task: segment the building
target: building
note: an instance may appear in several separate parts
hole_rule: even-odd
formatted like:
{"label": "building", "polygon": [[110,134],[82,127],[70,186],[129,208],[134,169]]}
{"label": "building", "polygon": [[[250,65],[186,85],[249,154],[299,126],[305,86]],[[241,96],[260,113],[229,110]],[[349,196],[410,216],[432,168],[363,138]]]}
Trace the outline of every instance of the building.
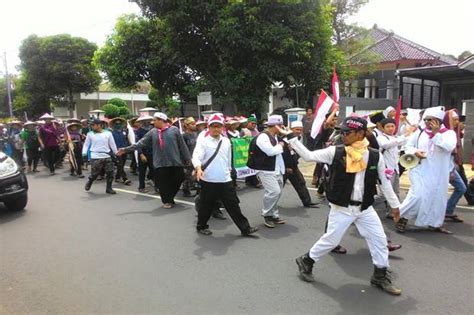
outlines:
{"label": "building", "polygon": [[[457,60],[420,45],[375,25],[367,34],[370,44],[349,59],[357,67],[360,73],[357,79],[344,84],[344,93],[345,97],[341,97],[340,103],[343,114],[354,112],[364,113],[396,105],[399,94],[403,96],[403,107],[420,108],[439,105],[440,101],[440,88],[437,82],[429,80],[421,80],[407,77],[402,81],[398,80],[397,71],[403,69],[409,69],[421,67],[453,65],[457,64]],[[372,56],[374,60],[370,62],[364,62],[364,55]]]}
{"label": "building", "polygon": [[474,54],[458,64],[431,66],[415,68],[401,69],[397,72],[401,85],[405,85],[406,81],[412,82],[417,81],[420,86],[423,86],[423,82],[434,82],[440,92],[438,97],[434,102],[427,104],[422,101],[432,98],[431,90],[426,89],[422,89],[419,97],[422,109],[425,104],[430,106],[443,105],[447,109],[451,109],[456,108],[461,114],[466,116],[464,140],[464,161],[469,163],[472,146],[472,140],[474,137]]}

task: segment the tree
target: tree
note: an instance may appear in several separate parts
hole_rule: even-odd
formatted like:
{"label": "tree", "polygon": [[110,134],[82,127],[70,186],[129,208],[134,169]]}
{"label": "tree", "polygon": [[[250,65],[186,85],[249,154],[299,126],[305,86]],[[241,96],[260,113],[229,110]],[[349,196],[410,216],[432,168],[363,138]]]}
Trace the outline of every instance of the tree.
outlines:
{"label": "tree", "polygon": [[169,97],[174,93],[195,94],[191,85],[199,84],[212,92],[214,101],[235,104],[242,113],[257,112],[268,100],[271,84],[276,81],[281,81],[287,89],[294,83],[289,77],[302,86],[308,95],[317,93],[321,87],[327,87],[335,54],[331,44],[331,8],[327,0],[311,1],[189,1],[137,0],[145,17],[122,18],[117,24],[114,33],[96,56],[98,64],[114,84],[129,85],[146,78],[165,97]]}
{"label": "tree", "polygon": [[166,30],[166,25],[158,19],[149,19],[132,15],[126,15],[119,18],[115,26],[114,32],[108,37],[104,46],[95,53],[94,62],[99,69],[103,71],[114,86],[120,88],[134,88],[138,82],[149,81],[154,88],[159,90],[162,94],[170,96],[174,93],[182,92],[185,85],[192,83],[193,77],[192,71],[188,69],[183,61],[168,45],[170,33]]}
{"label": "tree", "polygon": [[103,105],[101,109],[105,112],[104,116],[110,119],[113,118],[120,116],[120,107],[117,106],[109,103]]}
{"label": "tree", "polygon": [[109,102],[106,103],[112,104],[118,107],[121,107],[128,108],[128,106],[127,102],[120,98],[113,98],[107,101]]}
{"label": "tree", "polygon": [[351,16],[355,14],[359,11],[361,7],[368,3],[369,0],[332,0],[331,4],[333,8],[333,17],[332,21],[333,33],[333,39],[336,45],[340,46],[344,45],[347,40],[359,34],[363,29],[355,24],[348,24],[347,19]]}
{"label": "tree", "polygon": [[75,106],[73,94],[84,92],[89,93],[96,90],[101,80],[98,72],[92,64],[92,58],[94,53],[97,48],[96,45],[80,37],[73,37],[67,34],[39,37],[35,35],[30,36],[24,40],[20,48],[20,55],[21,63],[20,67],[22,80],[22,87],[26,97],[33,103],[40,102],[42,107],[48,107],[51,101],[57,105],[68,105],[71,116]]}

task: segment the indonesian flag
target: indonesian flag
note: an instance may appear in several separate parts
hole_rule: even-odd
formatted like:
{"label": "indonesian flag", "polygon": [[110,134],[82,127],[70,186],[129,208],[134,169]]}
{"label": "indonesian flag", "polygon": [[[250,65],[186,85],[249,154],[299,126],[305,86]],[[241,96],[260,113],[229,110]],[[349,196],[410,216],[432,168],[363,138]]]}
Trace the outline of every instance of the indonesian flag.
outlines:
{"label": "indonesian flag", "polygon": [[339,102],[339,96],[340,98],[339,91],[339,82],[335,67],[333,68],[332,87],[332,94],[334,102],[337,103]]}
{"label": "indonesian flag", "polygon": [[395,120],[396,126],[395,130],[395,134],[398,133],[399,127],[400,118],[402,105],[402,97],[400,94],[397,104],[396,109]]}
{"label": "indonesian flag", "polygon": [[321,128],[326,119],[326,115],[331,109],[334,102],[326,93],[324,90],[321,90],[321,93],[317,102],[315,110],[315,115],[312,126],[311,131],[311,137],[314,139],[318,135]]}

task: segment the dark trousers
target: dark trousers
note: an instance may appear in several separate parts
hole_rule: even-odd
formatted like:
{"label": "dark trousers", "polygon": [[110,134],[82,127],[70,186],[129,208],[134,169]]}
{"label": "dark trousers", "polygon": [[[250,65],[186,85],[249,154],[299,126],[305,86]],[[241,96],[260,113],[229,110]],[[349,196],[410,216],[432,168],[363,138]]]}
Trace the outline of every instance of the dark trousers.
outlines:
{"label": "dark trousers", "polygon": [[462,165],[460,165],[459,168],[458,172],[466,186],[467,189],[464,195],[469,205],[473,205],[474,203],[474,192],[471,188],[468,181],[465,171]]}
{"label": "dark trousers", "polygon": [[125,164],[127,160],[127,155],[125,154],[121,156],[118,156],[117,159],[117,171],[115,177],[116,180],[118,180],[122,179],[123,181],[127,180],[127,176],[125,170],[124,171]]}
{"label": "dark trousers", "polygon": [[288,179],[296,191],[298,195],[304,206],[308,206],[311,202],[311,198],[308,189],[307,189],[305,180],[303,175],[299,169],[300,168],[294,168],[292,174],[285,173],[283,180],[284,186],[286,182]]}
{"label": "dark trousers", "polygon": [[91,165],[91,173],[89,179],[92,181],[96,180],[98,176],[105,172],[105,174],[107,178],[107,180],[113,181],[114,175],[114,164],[111,158],[105,158],[103,159],[91,159],[90,163]]}
{"label": "dark trousers", "polygon": [[193,175],[194,168],[192,166],[188,166],[184,168],[184,174],[185,176],[182,189],[186,192],[190,192],[195,186],[196,181]]}
{"label": "dark trousers", "polygon": [[163,203],[174,203],[174,198],[179,190],[184,179],[184,174],[183,167],[161,167],[155,169],[155,185],[159,188],[161,198]]}
{"label": "dark trousers", "polygon": [[242,213],[239,204],[239,200],[232,182],[222,183],[209,183],[211,182],[200,181],[201,189],[198,210],[198,215],[197,230],[208,229],[208,222],[211,216],[217,200],[221,200],[225,208],[236,225],[243,232],[248,230],[250,226],[248,220]]}
{"label": "dark trousers", "polygon": [[36,170],[40,157],[40,153],[39,148],[31,148],[26,150],[27,158],[27,163],[30,168],[33,164],[33,169]]}
{"label": "dark trousers", "polygon": [[51,173],[55,172],[55,166],[60,152],[58,147],[55,147],[51,148],[45,148],[44,151],[45,153],[46,163]]}
{"label": "dark trousers", "polygon": [[72,164],[71,163],[70,170],[71,174],[74,174],[75,171],[77,175],[82,175],[82,169],[83,163],[82,150],[77,149],[79,148],[74,148],[74,157],[76,161],[77,167],[77,169],[74,169]]}
{"label": "dark trousers", "polygon": [[145,181],[147,169],[148,169],[148,173],[149,171],[152,179],[153,177],[153,173],[154,169],[153,164],[153,156],[150,154],[145,154],[147,161],[143,163],[139,157],[138,163],[139,179],[139,189],[141,189],[145,188]]}
{"label": "dark trousers", "polygon": [[249,176],[245,177],[245,183],[249,185],[254,186],[258,185],[259,182],[257,176],[255,175],[251,176]]}

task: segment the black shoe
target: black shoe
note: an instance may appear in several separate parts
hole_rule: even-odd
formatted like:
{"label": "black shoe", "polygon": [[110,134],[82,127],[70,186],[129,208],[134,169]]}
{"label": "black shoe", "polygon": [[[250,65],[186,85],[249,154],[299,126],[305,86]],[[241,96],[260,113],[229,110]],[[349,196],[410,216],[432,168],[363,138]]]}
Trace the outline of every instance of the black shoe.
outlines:
{"label": "black shoe", "polygon": [[401,289],[398,288],[393,286],[389,273],[389,271],[385,268],[379,268],[375,266],[374,267],[374,272],[372,277],[371,278],[371,283],[372,285],[377,287],[390,294],[395,295],[401,295]]}
{"label": "black shoe", "polygon": [[191,191],[187,190],[183,190],[183,196],[186,197],[194,197],[195,195],[196,194],[192,194]]}
{"label": "black shoe", "polygon": [[214,218],[220,220],[225,220],[227,219],[224,214],[219,210],[215,210],[217,211],[213,211],[212,216]]}
{"label": "black shoe", "polygon": [[306,208],[319,208],[319,205],[316,203],[310,202],[312,203],[306,204],[303,206]]}
{"label": "black shoe", "polygon": [[275,227],[275,223],[273,217],[264,217],[264,222],[265,226],[269,228],[273,228]]}
{"label": "black shoe", "polygon": [[90,178],[87,183],[85,185],[85,190],[88,191],[89,191],[92,185],[93,182]]}
{"label": "black shoe", "polygon": [[347,249],[340,245],[337,245],[331,252],[339,254],[345,254],[347,253]]}
{"label": "black shoe", "polygon": [[116,194],[116,191],[112,189],[112,184],[113,180],[111,179],[107,179],[106,193],[111,194]]}
{"label": "black shoe", "polygon": [[243,237],[244,236],[249,236],[254,233],[258,231],[258,228],[256,227],[249,227],[249,228],[241,233]]}
{"label": "black shoe", "polygon": [[205,235],[207,236],[212,235],[212,231],[210,231],[210,230],[206,228],[207,229],[199,229],[196,231],[200,234]]}
{"label": "black shoe", "polygon": [[273,218],[273,222],[276,224],[285,224],[286,222],[286,221],[278,217],[277,218]]}
{"label": "black shoe", "polygon": [[297,263],[299,269],[300,277],[303,281],[310,282],[314,282],[315,280],[312,273],[312,270],[314,262],[309,256],[310,255],[306,254],[296,258],[296,265]]}

